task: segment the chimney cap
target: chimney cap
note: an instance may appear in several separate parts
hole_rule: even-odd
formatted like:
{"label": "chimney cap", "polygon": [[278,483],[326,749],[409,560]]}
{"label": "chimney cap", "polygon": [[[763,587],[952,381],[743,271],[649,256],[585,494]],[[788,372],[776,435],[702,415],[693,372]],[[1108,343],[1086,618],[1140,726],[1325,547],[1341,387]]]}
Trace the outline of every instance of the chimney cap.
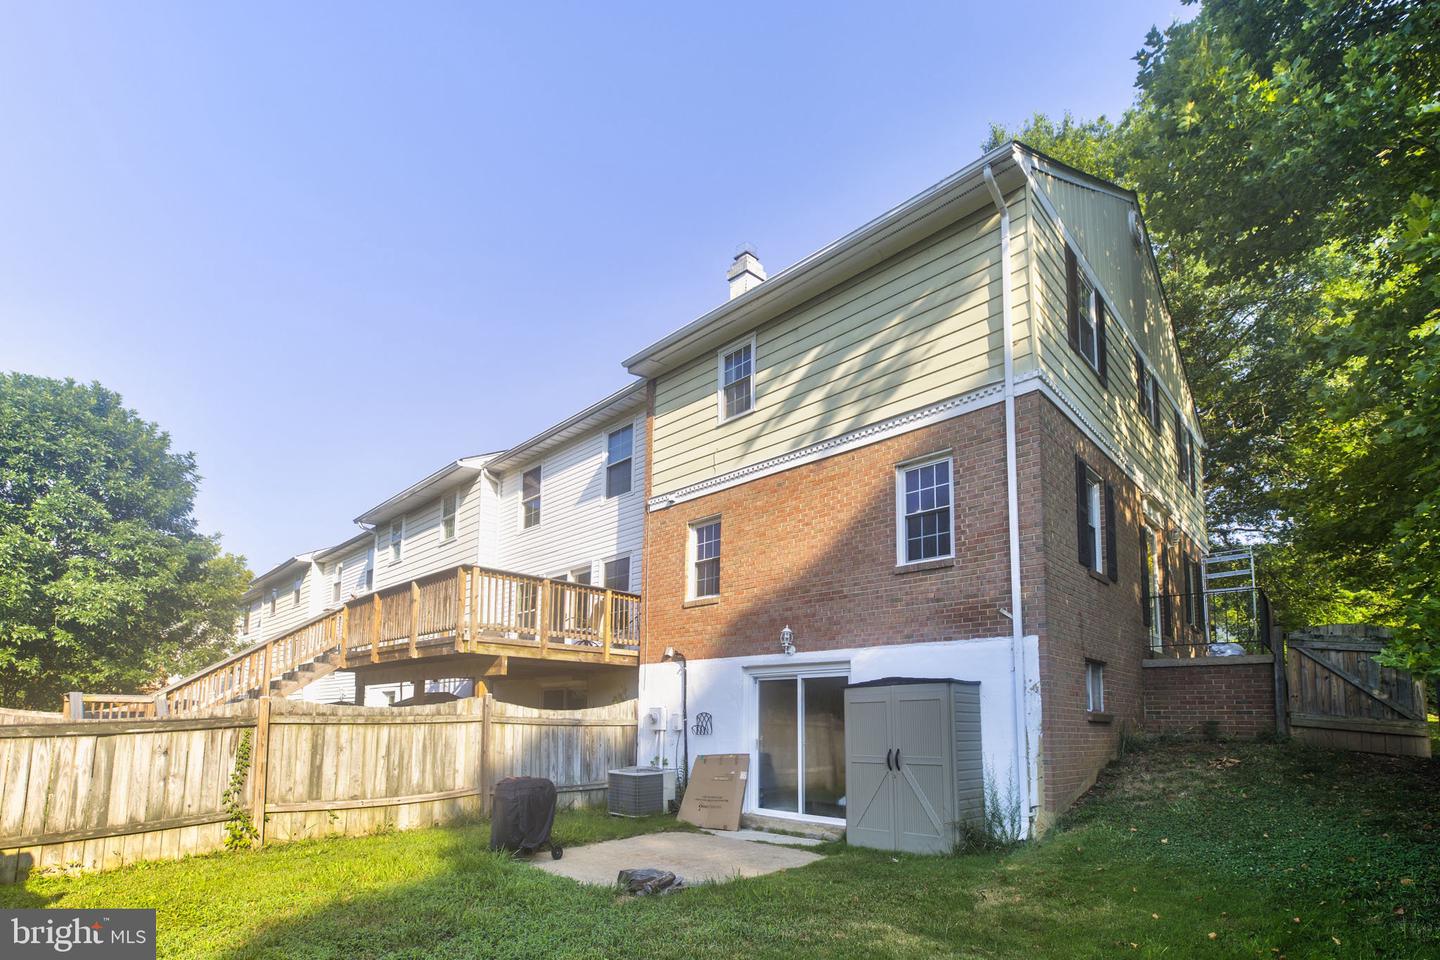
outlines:
{"label": "chimney cap", "polygon": [[753,243],[747,241],[741,243],[736,246],[733,259],[738,260],[747,254],[752,257],[758,260],[757,249]]}

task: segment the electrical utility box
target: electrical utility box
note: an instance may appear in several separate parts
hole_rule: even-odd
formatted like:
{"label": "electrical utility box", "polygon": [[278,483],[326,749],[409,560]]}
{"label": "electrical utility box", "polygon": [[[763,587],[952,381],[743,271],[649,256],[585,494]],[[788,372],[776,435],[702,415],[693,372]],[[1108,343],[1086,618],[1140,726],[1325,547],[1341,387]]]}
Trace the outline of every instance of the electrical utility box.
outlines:
{"label": "electrical utility box", "polygon": [[917,853],[949,853],[965,825],[983,818],[983,772],[978,682],[927,678],[887,678],[850,685],[845,689],[846,811],[847,842],[853,845]]}

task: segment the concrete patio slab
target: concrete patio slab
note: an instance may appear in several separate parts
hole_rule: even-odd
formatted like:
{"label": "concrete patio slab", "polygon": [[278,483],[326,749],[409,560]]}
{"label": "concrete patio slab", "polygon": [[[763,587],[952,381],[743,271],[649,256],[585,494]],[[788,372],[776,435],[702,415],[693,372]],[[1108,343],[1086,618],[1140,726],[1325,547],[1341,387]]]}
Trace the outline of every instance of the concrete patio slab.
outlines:
{"label": "concrete patio slab", "polygon": [[539,869],[589,884],[612,886],[621,869],[652,868],[673,872],[690,884],[755,876],[806,865],[820,859],[819,855],[807,851],[711,834],[674,832],[650,834],[566,849],[561,860],[552,860],[542,853],[531,861]]}

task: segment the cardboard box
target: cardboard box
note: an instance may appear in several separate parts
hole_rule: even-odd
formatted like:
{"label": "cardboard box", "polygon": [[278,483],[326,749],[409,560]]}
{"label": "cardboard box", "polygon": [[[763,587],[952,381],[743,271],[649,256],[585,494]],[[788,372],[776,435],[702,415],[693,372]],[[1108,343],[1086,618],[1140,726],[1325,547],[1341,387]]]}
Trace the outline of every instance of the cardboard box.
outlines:
{"label": "cardboard box", "polygon": [[697,756],[687,784],[679,815],[680,820],[705,828],[729,830],[738,830],[748,778],[749,754],[719,754]]}

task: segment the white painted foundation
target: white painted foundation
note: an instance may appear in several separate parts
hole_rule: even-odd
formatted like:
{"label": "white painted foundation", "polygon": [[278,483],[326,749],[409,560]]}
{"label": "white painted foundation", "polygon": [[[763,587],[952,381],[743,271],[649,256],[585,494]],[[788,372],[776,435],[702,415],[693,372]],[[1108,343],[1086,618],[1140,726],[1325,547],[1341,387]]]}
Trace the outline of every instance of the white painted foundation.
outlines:
{"label": "white painted foundation", "polygon": [[[788,657],[782,654],[698,660],[688,662],[688,723],[693,725],[698,714],[707,712],[712,715],[713,732],[707,736],[689,733],[690,763],[700,754],[749,753],[752,771],[757,770],[756,678],[791,669],[847,669],[851,683],[891,677],[950,678],[980,682],[982,747],[987,777],[994,777],[1000,797],[1010,796],[1016,751],[1028,752],[1030,763],[1021,769],[1038,770],[1040,701],[1038,682],[1029,684],[1024,712],[1030,729],[1017,732],[1010,637],[850,648],[809,652],[803,650],[803,637],[796,640],[802,651]],[[680,665],[668,661],[641,666],[639,682],[640,722],[637,751],[639,762],[648,764],[657,754],[672,767],[681,766],[682,734],[674,727],[681,708]],[[1037,637],[1024,637],[1028,676],[1039,677]],[[744,809],[748,812],[756,807],[757,788],[752,774]],[[665,714],[659,728],[651,722],[648,713],[658,706]]]}

